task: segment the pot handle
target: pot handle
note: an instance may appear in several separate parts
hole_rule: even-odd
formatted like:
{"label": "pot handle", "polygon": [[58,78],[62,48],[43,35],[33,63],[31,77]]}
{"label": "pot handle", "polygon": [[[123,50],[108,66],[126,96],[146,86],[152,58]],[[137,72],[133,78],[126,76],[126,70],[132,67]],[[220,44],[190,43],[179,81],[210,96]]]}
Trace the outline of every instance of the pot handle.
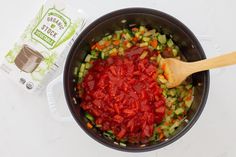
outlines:
{"label": "pot handle", "polygon": [[[56,121],[63,122],[72,122],[73,120],[73,119],[70,113],[68,108],[65,104],[66,104],[65,95],[64,97],[63,82],[63,75],[61,75],[56,78],[56,79],[49,83],[49,84],[47,87],[46,92],[48,104],[49,110],[52,116]],[[59,110],[59,107],[64,109],[60,109],[64,111],[62,111]],[[68,111],[64,114],[61,113],[64,112],[66,111]],[[61,103],[61,107],[59,106]],[[65,105],[66,106],[66,110],[65,107]]]}

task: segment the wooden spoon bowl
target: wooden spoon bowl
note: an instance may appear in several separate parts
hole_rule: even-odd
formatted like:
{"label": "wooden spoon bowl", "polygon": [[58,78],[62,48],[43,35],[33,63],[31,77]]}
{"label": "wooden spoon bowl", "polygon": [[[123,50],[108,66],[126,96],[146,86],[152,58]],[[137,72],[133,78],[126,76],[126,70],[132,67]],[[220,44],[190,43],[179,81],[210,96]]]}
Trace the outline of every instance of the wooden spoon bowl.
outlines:
{"label": "wooden spoon bowl", "polygon": [[232,52],[230,53],[213,58],[209,59],[205,59],[200,61],[192,62],[185,62],[172,58],[163,59],[161,64],[163,65],[164,69],[165,76],[168,76],[168,80],[167,84],[166,84],[168,88],[172,88],[177,86],[181,84],[188,76],[194,73],[220,67],[227,66],[231,65],[236,64],[236,52]]}

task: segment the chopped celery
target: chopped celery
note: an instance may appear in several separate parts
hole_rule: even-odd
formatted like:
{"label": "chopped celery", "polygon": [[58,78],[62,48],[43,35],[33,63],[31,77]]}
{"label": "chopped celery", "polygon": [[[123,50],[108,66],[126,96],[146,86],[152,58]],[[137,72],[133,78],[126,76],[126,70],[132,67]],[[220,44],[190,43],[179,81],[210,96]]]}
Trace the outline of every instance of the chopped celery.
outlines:
{"label": "chopped celery", "polygon": [[140,55],[140,59],[143,59],[147,56],[148,52],[146,51],[145,51]]}
{"label": "chopped celery", "polygon": [[165,84],[161,84],[160,86],[162,89],[166,89],[167,88]]}
{"label": "chopped celery", "polygon": [[97,128],[101,128],[103,126],[99,124],[96,125]]}
{"label": "chopped celery", "polygon": [[110,40],[112,37],[112,35],[109,35],[105,38],[108,40]]}
{"label": "chopped celery", "polygon": [[172,47],[174,44],[172,40],[173,39],[169,39],[167,42],[168,47]]}
{"label": "chopped celery", "polygon": [[140,43],[140,47],[143,47],[148,46],[148,42],[143,42],[145,43]]}
{"label": "chopped celery", "polygon": [[126,144],[121,142],[120,143],[119,142],[120,146],[126,147]]}
{"label": "chopped celery", "polygon": [[159,64],[160,63],[162,58],[160,54],[157,56],[157,63]]}
{"label": "chopped celery", "polygon": [[80,67],[80,72],[83,73],[85,69],[85,64],[83,62]]}
{"label": "chopped celery", "polygon": [[96,51],[92,50],[94,51],[91,51],[91,55],[94,56],[96,56],[97,52],[96,54]]}
{"label": "chopped celery", "polygon": [[91,58],[91,56],[92,55],[88,54],[85,59],[85,62],[90,62]]}
{"label": "chopped celery", "polygon": [[116,39],[119,40],[121,36],[122,31],[117,31],[115,32],[116,36]]}
{"label": "chopped celery", "polygon": [[124,48],[122,47],[121,46],[118,50],[118,54],[120,55],[124,55]]}
{"label": "chopped celery", "polygon": [[163,46],[159,44],[156,48],[158,50],[162,50],[163,48]]}
{"label": "chopped celery", "polygon": [[175,129],[176,128],[171,128],[170,127],[169,132],[170,135],[174,133]]}
{"label": "chopped celery", "polygon": [[186,97],[188,94],[186,90],[181,90],[180,94],[181,92],[180,97],[182,98]]}
{"label": "chopped celery", "polygon": [[164,77],[163,75],[159,75],[158,78],[158,80],[162,83],[167,83],[168,82]]}
{"label": "chopped celery", "polygon": [[105,41],[103,40],[105,39],[101,40],[97,43],[100,45],[104,45]]}
{"label": "chopped celery", "polygon": [[147,30],[144,26],[140,26],[139,31],[142,32],[146,32]]}
{"label": "chopped celery", "polygon": [[187,100],[187,102],[185,99],[185,105],[189,108],[190,108],[193,101],[193,96],[191,100]]}
{"label": "chopped celery", "polygon": [[135,37],[139,38],[140,36],[140,32],[136,32],[135,35]]}
{"label": "chopped celery", "polygon": [[170,130],[169,128],[170,132],[173,132],[175,129],[176,128],[182,123],[180,121],[176,121],[170,128]]}
{"label": "chopped celery", "polygon": [[172,52],[175,57],[178,55],[179,51],[180,51],[178,46],[176,45],[174,46],[173,47]]}
{"label": "chopped celery", "polygon": [[105,59],[105,53],[103,52],[99,53],[101,54],[101,59]]}
{"label": "chopped celery", "polygon": [[158,74],[163,74],[164,71],[162,69],[158,68],[157,71]]}
{"label": "chopped celery", "polygon": [[188,85],[184,87],[189,90],[191,87],[192,89],[192,84],[188,84]]}
{"label": "chopped celery", "polygon": [[169,134],[169,129],[165,129],[163,133],[164,133],[165,137],[168,137],[170,133]]}
{"label": "chopped celery", "polygon": [[94,117],[88,113],[85,113],[85,117],[92,122],[94,121]]}
{"label": "chopped celery", "polygon": [[168,93],[168,95],[172,96],[172,97],[176,96],[176,89],[172,88],[174,89],[170,89]]}
{"label": "chopped celery", "polygon": [[153,56],[149,58],[151,59],[149,60],[155,61],[156,59],[157,58]]}
{"label": "chopped celery", "polygon": [[108,138],[111,139],[112,139],[112,135],[107,132],[103,132],[103,135]]}
{"label": "chopped celery", "polygon": [[175,113],[175,114],[179,115],[183,113],[184,111],[184,109],[182,108],[178,108],[174,111]]}
{"label": "chopped celery", "polygon": [[81,78],[83,78],[83,72],[79,72],[79,73],[78,77]]}
{"label": "chopped celery", "polygon": [[164,89],[162,93],[165,98],[167,98],[167,93],[166,95],[167,91],[165,90]]}
{"label": "chopped celery", "polygon": [[178,50],[176,49],[172,49],[173,56],[176,57],[178,54]]}
{"label": "chopped celery", "polygon": [[92,65],[93,64],[87,63],[85,65],[86,70],[87,69],[89,69]]}
{"label": "chopped celery", "polygon": [[156,30],[154,29],[152,30],[151,30],[145,33],[144,34],[145,37],[150,36],[154,34],[155,34]]}
{"label": "chopped celery", "polygon": [[170,106],[169,107],[173,105],[174,105],[177,100],[177,98],[168,97],[167,99],[168,103]]}
{"label": "chopped celery", "polygon": [[116,50],[118,49],[114,48],[110,50],[109,53],[110,54],[116,53],[118,51]]}
{"label": "chopped celery", "polygon": [[145,42],[151,41],[150,40],[150,38],[148,37],[143,37],[143,39],[141,39]]}
{"label": "chopped celery", "polygon": [[172,105],[171,107],[171,111],[172,109],[173,111],[176,109],[176,105]]}
{"label": "chopped celery", "polygon": [[166,35],[158,35],[158,40],[161,44],[165,44],[167,39],[166,40]]}
{"label": "chopped celery", "polygon": [[111,130],[106,131],[110,134],[113,134],[113,131]]}
{"label": "chopped celery", "polygon": [[169,126],[165,125],[161,125],[160,127],[161,129],[165,129],[165,130],[169,128]]}
{"label": "chopped celery", "polygon": [[130,34],[128,33],[126,33],[125,36],[126,40],[131,40],[132,38]]}
{"label": "chopped celery", "polygon": [[91,55],[90,58],[93,59],[97,59],[97,52],[95,51],[91,51]]}
{"label": "chopped celery", "polygon": [[165,120],[166,122],[170,122],[171,120],[171,116],[166,116]]}
{"label": "chopped celery", "polygon": [[155,49],[153,47],[149,45],[148,47],[150,51],[153,51]]}

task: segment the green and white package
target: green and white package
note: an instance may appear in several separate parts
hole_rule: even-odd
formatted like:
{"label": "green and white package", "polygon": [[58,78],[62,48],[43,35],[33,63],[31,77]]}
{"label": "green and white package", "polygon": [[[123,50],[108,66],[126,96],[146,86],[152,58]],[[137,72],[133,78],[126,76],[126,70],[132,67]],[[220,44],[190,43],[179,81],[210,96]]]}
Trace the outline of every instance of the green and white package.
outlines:
{"label": "green and white package", "polygon": [[71,45],[73,44],[74,40],[85,24],[85,17],[82,11],[77,10],[69,6],[62,0],[47,0],[31,23],[28,26],[18,41],[11,50],[8,51],[3,61],[0,65],[0,71],[2,71],[6,74],[24,89],[31,92],[36,91],[43,88],[53,75],[55,75],[63,65],[63,60],[66,56]]}

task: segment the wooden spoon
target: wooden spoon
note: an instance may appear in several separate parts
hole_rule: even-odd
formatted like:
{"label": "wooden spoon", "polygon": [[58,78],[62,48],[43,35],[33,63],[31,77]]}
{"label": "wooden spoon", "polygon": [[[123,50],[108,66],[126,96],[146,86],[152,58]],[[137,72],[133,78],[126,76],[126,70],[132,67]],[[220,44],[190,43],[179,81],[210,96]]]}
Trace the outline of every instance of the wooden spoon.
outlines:
{"label": "wooden spoon", "polygon": [[181,84],[188,76],[194,73],[211,69],[236,64],[236,51],[231,53],[230,53],[213,58],[209,59],[206,59],[194,62],[184,62],[173,58],[169,58],[163,59],[161,63],[164,71],[165,76],[169,77],[168,78],[167,86],[168,88],[172,88],[177,86]]}

